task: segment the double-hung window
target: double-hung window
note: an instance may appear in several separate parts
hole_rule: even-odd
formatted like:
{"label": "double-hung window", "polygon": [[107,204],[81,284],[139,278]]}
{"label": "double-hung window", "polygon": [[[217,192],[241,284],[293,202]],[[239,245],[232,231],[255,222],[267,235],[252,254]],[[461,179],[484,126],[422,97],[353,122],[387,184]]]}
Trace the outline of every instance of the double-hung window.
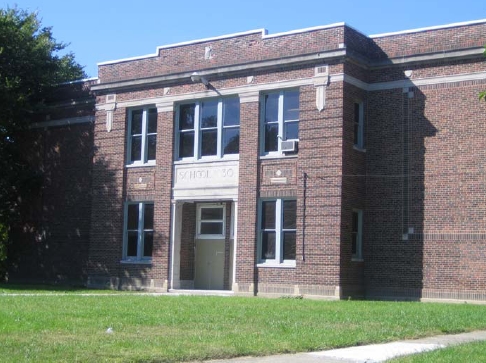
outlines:
{"label": "double-hung window", "polygon": [[198,220],[197,227],[197,237],[201,239],[225,239],[225,205],[217,204],[199,204],[197,211],[198,214],[197,219]]}
{"label": "double-hung window", "polygon": [[[272,154],[281,155],[288,150],[288,143],[282,143],[287,141],[291,142],[295,145],[299,138],[299,90],[284,90],[263,95],[262,126],[262,142],[261,149],[263,155]],[[286,145],[284,149],[283,145]]]}
{"label": "double-hung window", "polygon": [[364,123],[363,106],[363,102],[354,102],[354,121],[353,138],[354,146],[359,149],[364,149]]}
{"label": "double-hung window", "polygon": [[238,97],[232,97],[228,98],[204,100],[203,101],[179,105],[177,115],[177,153],[179,159],[188,159],[221,158],[227,155],[234,155],[239,153],[240,119],[240,103]]}
{"label": "double-hung window", "polygon": [[352,213],[352,229],[351,233],[352,251],[352,259],[361,260],[362,258],[362,240],[363,218],[363,214],[362,210],[355,209]]}
{"label": "double-hung window", "polygon": [[154,164],[156,157],[157,122],[157,109],[155,108],[145,107],[147,108],[139,108],[130,110],[128,116],[128,136],[127,159],[128,163],[133,165]]}
{"label": "double-hung window", "polygon": [[125,229],[123,255],[123,259],[129,261],[150,261],[152,256],[154,233],[154,204],[151,202],[131,202],[126,204]]}
{"label": "double-hung window", "polygon": [[274,199],[270,200],[265,200],[261,201],[259,228],[259,237],[260,241],[258,255],[260,262],[275,265],[288,264],[286,265],[295,266],[296,252],[296,221],[297,203],[295,199]]}

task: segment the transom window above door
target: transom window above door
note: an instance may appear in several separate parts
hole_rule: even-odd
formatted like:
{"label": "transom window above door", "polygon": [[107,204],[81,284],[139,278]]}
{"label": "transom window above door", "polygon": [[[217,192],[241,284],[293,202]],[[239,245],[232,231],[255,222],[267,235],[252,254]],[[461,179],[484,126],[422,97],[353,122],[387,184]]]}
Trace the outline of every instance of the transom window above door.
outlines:
{"label": "transom window above door", "polygon": [[201,239],[220,239],[225,238],[225,219],[226,215],[225,210],[225,204],[204,204],[199,204],[197,210],[197,237]]}
{"label": "transom window above door", "polygon": [[211,99],[179,105],[176,112],[176,155],[178,160],[189,159],[214,159],[226,157],[231,155],[236,156],[239,152],[240,120],[240,105],[239,98],[235,97],[228,98]]}

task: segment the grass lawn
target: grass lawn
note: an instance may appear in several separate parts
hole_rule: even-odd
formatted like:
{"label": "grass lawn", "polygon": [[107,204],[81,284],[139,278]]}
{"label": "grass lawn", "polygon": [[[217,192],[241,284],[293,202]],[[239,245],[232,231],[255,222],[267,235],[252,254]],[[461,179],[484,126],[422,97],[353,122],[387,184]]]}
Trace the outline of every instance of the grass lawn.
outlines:
{"label": "grass lawn", "polygon": [[[50,290],[47,294],[39,294],[39,290],[27,290],[28,296],[13,295],[23,291],[0,284],[0,361],[5,362],[39,361],[94,362],[171,362],[223,358],[246,355],[261,355],[318,350],[442,334],[486,329],[486,306],[463,304],[438,304],[359,301],[322,301],[314,300],[192,296],[155,296],[112,292],[103,296],[92,294],[82,296],[73,291],[57,294]],[[111,326],[113,333],[106,332]]]}
{"label": "grass lawn", "polygon": [[388,361],[391,363],[428,363],[432,362],[451,363],[465,362],[472,363],[478,363],[486,361],[486,342],[475,342],[473,343],[465,344],[461,345],[438,350],[426,353],[418,354],[395,359]]}

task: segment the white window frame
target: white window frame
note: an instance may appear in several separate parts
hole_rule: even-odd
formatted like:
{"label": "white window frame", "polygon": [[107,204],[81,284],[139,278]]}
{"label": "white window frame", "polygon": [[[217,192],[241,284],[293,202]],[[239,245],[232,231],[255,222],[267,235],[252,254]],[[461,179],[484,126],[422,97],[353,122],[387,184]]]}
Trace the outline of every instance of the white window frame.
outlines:
{"label": "white window frame", "polygon": [[[152,105],[149,106],[130,108],[128,111],[127,136],[127,166],[148,166],[156,164],[156,159],[148,160],[148,144],[147,142],[148,136],[157,135],[157,133],[148,133],[148,124],[147,119],[149,110],[155,109],[158,118],[158,113],[156,107]],[[131,125],[132,123],[133,111],[143,110],[142,121],[141,148],[141,160],[133,161],[131,153],[132,149],[132,140]]]}
{"label": "white window frame", "polygon": [[[175,130],[176,135],[174,145],[175,148],[174,153],[176,160],[185,161],[206,161],[224,159],[239,159],[239,152],[234,154],[224,154],[223,139],[224,131],[225,129],[236,128],[240,129],[240,124],[237,126],[225,126],[223,123],[223,106],[224,100],[233,98],[239,102],[239,98],[235,96],[211,99],[194,100],[190,102],[179,103],[176,109]],[[217,110],[217,150],[216,155],[202,156],[201,148],[202,146],[201,134],[203,130],[201,126],[201,106],[203,102],[218,101]],[[194,140],[193,155],[186,157],[179,156],[180,136],[179,124],[180,120],[180,106],[192,104],[195,104],[194,117],[194,129],[190,129],[194,131]]]}
{"label": "white window frame", "polygon": [[[143,257],[144,245],[144,232],[150,232],[154,233],[154,229],[144,229],[145,205],[154,205],[154,213],[155,211],[155,206],[153,201],[149,201],[137,202],[131,201],[125,203],[124,214],[124,225],[123,248],[123,253],[122,262],[146,263],[150,263],[152,260],[152,256],[148,257]],[[128,244],[128,207],[131,205],[138,205],[139,209],[138,211],[137,246],[137,256],[127,256]],[[155,215],[154,219],[153,223],[155,223]],[[155,234],[154,236],[154,243],[155,241]],[[152,252],[153,255],[153,249]]]}
{"label": "white window frame", "polygon": [[[356,252],[354,255],[352,252],[352,260],[357,261],[362,261],[363,259],[362,249],[363,229],[363,210],[359,209],[353,209],[352,212],[352,218],[354,214],[357,214],[358,220],[357,219],[358,227],[357,225],[358,229],[356,232],[353,230],[352,220],[351,218],[351,235],[353,236],[354,233],[356,233]],[[352,250],[352,244],[353,242],[351,238],[351,240],[351,252]]]}
{"label": "white window frame", "polygon": [[[281,144],[282,141],[294,141],[298,142],[300,138],[294,139],[284,139],[285,131],[286,124],[292,122],[298,122],[300,128],[300,112],[298,120],[284,120],[284,96],[286,92],[297,92],[300,98],[300,89],[286,89],[278,91],[271,91],[263,93],[260,98],[261,109],[260,118],[261,122],[260,123],[260,151],[261,149],[260,155],[264,157],[265,156],[277,156],[281,157],[288,156],[294,156],[297,154],[287,154],[283,152],[282,153]],[[265,152],[265,128],[266,124],[265,115],[266,111],[265,104],[265,96],[278,93],[279,97],[278,104],[278,134],[277,138],[278,150]],[[300,99],[299,101],[299,109],[300,107]]]}
{"label": "white window frame", "polygon": [[[366,150],[364,148],[364,106],[363,101],[359,100],[355,100],[353,104],[353,142],[354,148],[362,151]],[[357,140],[355,140],[354,129],[355,131],[356,123],[358,128],[357,136]],[[356,105],[358,105],[358,122],[356,122]]]}
{"label": "white window frame", "polygon": [[[226,231],[226,207],[225,203],[201,203],[197,205],[197,228],[196,239],[225,239]],[[219,208],[223,211],[222,215],[222,219],[206,220],[202,221],[201,217],[201,213],[203,208]],[[201,234],[201,224],[205,222],[216,223],[222,223],[222,234]]]}
{"label": "white window frame", "polygon": [[[257,246],[258,250],[257,256],[258,258],[258,267],[288,267],[292,268],[296,266],[296,259],[292,260],[283,260],[283,233],[289,231],[295,231],[297,236],[297,228],[293,229],[283,229],[283,201],[297,201],[296,198],[262,198],[259,203],[258,210],[258,242]],[[275,259],[267,259],[262,256],[262,239],[264,230],[262,228],[262,224],[263,202],[276,202],[275,234],[276,233]],[[296,214],[297,212],[297,205],[296,207]]]}

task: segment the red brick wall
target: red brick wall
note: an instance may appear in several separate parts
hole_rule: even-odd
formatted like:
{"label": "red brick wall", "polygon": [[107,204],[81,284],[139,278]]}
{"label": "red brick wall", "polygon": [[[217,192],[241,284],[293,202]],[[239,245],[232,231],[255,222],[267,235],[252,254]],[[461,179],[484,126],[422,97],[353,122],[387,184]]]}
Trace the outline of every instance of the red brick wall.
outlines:
{"label": "red brick wall", "polygon": [[87,269],[91,206],[91,184],[93,125],[89,123],[68,126],[63,126],[46,129],[32,129],[25,142],[27,157],[41,179],[41,187],[22,208],[22,224],[17,227],[13,237],[14,242],[9,251],[9,277],[10,281],[60,282],[74,284],[84,284],[87,274]]}

